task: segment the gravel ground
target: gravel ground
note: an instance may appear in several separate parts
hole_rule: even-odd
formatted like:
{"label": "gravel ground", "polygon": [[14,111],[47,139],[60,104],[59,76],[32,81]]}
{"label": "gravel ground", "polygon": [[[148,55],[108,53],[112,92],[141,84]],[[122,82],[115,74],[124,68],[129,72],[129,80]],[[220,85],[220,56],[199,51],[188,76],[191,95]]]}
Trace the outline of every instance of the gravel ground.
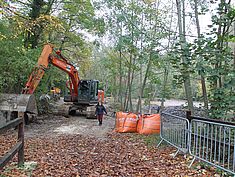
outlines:
{"label": "gravel ground", "polygon": [[101,126],[98,125],[98,121],[95,119],[87,119],[83,116],[75,116],[67,117],[56,115],[46,115],[48,116],[39,117],[35,122],[30,124],[26,126],[25,136],[28,137],[36,137],[45,135],[50,136],[55,136],[63,134],[68,135],[80,135],[94,137],[101,138],[105,138],[105,137],[107,133],[112,131],[114,127],[115,121],[115,119],[109,116],[104,116],[103,125]]}

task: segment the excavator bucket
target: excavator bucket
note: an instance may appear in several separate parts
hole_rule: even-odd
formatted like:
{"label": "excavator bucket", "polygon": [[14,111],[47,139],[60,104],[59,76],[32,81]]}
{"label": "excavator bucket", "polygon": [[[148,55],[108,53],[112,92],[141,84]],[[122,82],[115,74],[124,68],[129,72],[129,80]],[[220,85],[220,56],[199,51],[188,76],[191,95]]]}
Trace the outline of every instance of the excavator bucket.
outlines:
{"label": "excavator bucket", "polygon": [[14,111],[21,112],[25,112],[34,114],[38,114],[38,110],[37,109],[35,96],[31,94],[0,94],[0,111],[8,111],[12,112]]}

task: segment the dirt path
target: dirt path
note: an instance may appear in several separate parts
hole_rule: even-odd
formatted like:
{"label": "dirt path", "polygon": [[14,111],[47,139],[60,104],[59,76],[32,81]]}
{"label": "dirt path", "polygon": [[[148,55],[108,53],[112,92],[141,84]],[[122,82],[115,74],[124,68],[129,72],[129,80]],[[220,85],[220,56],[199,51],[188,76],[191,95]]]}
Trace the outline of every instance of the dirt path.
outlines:
{"label": "dirt path", "polygon": [[[171,147],[166,147],[156,148],[156,146],[148,146],[145,140],[152,137],[145,136],[141,136],[137,134],[121,134],[113,132],[115,122],[114,118],[107,116],[104,120],[104,125],[98,126],[97,120],[87,119],[81,116],[68,117],[62,116],[67,108],[63,105],[57,112],[57,115],[53,114],[42,117],[38,117],[37,121],[25,127],[25,158],[26,162],[37,162],[36,168],[29,173],[27,170],[23,170],[12,168],[13,164],[8,165],[2,175],[5,176],[17,176],[24,177],[28,176],[39,177],[58,177],[62,176],[67,177],[88,177],[131,176],[139,176],[137,177],[148,176],[159,177],[164,176],[168,177],[175,176],[213,176],[211,172],[204,169],[188,169],[189,160],[181,156],[174,158],[170,155],[176,151]],[[16,131],[13,130],[0,137],[0,156],[12,146],[16,140]]]}
{"label": "dirt path", "polygon": [[78,135],[100,138],[105,138],[108,132],[112,132],[115,123],[115,119],[109,116],[104,115],[103,125],[101,126],[98,125],[98,121],[95,119],[87,119],[83,116],[75,116],[65,117],[60,115],[54,116],[56,115],[47,115],[49,116],[39,117],[37,121],[27,126],[26,127],[25,136],[28,137],[50,136],[67,135]]}
{"label": "dirt path", "polygon": [[87,120],[85,116],[78,115],[74,116],[68,116],[67,113],[69,109],[70,104],[68,103],[64,103],[62,99],[53,104],[51,108],[52,112],[53,113],[45,116],[38,117],[34,123],[27,126],[26,129],[26,137],[42,136],[46,135],[46,136],[69,135],[80,135],[99,138],[105,138],[106,134],[109,132],[111,132],[114,127],[115,123],[115,119],[114,118],[107,115],[104,115],[103,125],[101,126],[98,125],[98,121],[95,119],[88,119]]}

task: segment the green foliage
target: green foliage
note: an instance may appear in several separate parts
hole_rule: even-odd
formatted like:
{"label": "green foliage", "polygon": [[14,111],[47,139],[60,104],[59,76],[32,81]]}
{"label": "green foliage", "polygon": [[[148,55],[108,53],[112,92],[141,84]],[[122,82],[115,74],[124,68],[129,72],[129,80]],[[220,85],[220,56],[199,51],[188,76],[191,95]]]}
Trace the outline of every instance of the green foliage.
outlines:
{"label": "green foliage", "polygon": [[1,89],[4,92],[10,93],[14,92],[15,93],[19,93],[24,84],[25,84],[30,72],[36,61],[38,57],[40,50],[25,50],[23,46],[22,45],[22,37],[16,38],[12,38],[11,35],[11,31],[9,31],[9,26],[2,23],[1,24],[2,28],[1,29],[1,34],[5,36],[6,36],[7,39],[0,40],[0,67],[1,73],[0,77]]}
{"label": "green foliage", "polygon": [[[231,26],[231,22],[234,21],[234,9],[228,4],[223,1],[222,0],[217,10],[217,14],[212,16],[212,20],[213,24],[209,26],[211,30],[207,35],[200,35],[200,37],[191,43],[184,43],[181,51],[180,44],[176,43],[174,49],[170,54],[171,58],[170,61],[172,65],[180,74],[175,74],[174,79],[176,84],[181,84],[183,81],[184,74],[190,73],[194,77],[202,76],[206,78],[208,89],[208,95],[210,106],[210,110],[209,110],[211,118],[229,119],[234,110],[234,76],[234,69],[233,58],[231,48],[224,42],[232,41],[233,37],[228,33]],[[182,62],[182,57],[186,57],[186,61]],[[224,14],[225,9],[226,9],[226,13]]]}
{"label": "green foliage", "polygon": [[[209,97],[211,105],[210,114],[211,118],[218,118],[226,120],[230,120],[235,109],[235,103],[234,105],[235,95],[234,88],[235,84],[234,79],[235,77],[232,50],[223,42],[228,41],[229,32],[224,31],[218,32],[214,30],[211,30],[212,35],[217,35],[217,38],[206,43],[206,49],[209,49],[210,52],[207,60],[211,65],[207,69],[208,76],[208,80],[210,84],[210,93]],[[235,17],[234,8],[230,7],[232,6],[222,1],[221,2],[218,9],[217,14],[212,17],[213,25],[219,25],[218,28],[229,29],[230,27],[229,23],[234,21]],[[227,13],[225,15],[221,15],[221,12],[224,12],[225,8]]]}
{"label": "green foliage", "polygon": [[[130,96],[135,99],[140,97],[152,99],[152,97],[171,98],[185,98],[185,93],[182,87],[186,77],[190,75],[193,84],[194,97],[200,98],[202,93],[199,85],[201,76],[205,77],[210,106],[210,117],[227,119],[234,112],[234,80],[235,76],[232,52],[227,43],[234,42],[234,34],[229,34],[229,29],[235,18],[235,9],[225,1],[221,1],[216,9],[217,13],[212,16],[212,24],[208,33],[202,34],[194,41],[186,42],[173,30],[175,17],[170,14],[174,5],[164,4],[159,1],[133,1],[111,0],[95,1],[67,0],[63,1],[45,0],[31,0],[26,3],[19,1],[6,1],[2,4],[0,24],[0,67],[1,71],[0,80],[0,91],[19,93],[24,86],[32,69],[40,54],[42,45],[47,42],[53,43],[57,49],[61,48],[63,54],[72,63],[79,68],[79,73],[81,78],[100,80],[100,88],[105,89],[107,94],[114,95],[121,102],[127,101]],[[52,86],[63,87],[64,83],[67,78],[66,74],[54,67],[50,67],[43,78],[37,91],[44,94]],[[113,39],[108,42],[109,47],[105,47],[99,39],[93,43],[89,42],[86,37],[91,34],[96,37],[106,34]],[[210,2],[199,1],[198,6],[201,15],[209,11]],[[96,10],[102,11],[103,16],[99,16]],[[194,14],[190,12],[189,17],[194,18]],[[36,3],[40,8],[32,7]],[[130,88],[131,94],[127,93]],[[14,9],[11,5],[16,5]]]}
{"label": "green foliage", "polygon": [[[0,40],[1,52],[0,60],[1,68],[0,83],[1,91],[19,93],[24,86],[41,52],[43,44],[50,41],[58,50],[61,46],[63,55],[69,59],[69,61],[79,68],[80,77],[86,77],[87,73],[91,65],[91,45],[85,39],[84,35],[79,31],[86,31],[101,35],[104,31],[104,21],[100,18],[95,17],[94,7],[89,0],[85,2],[73,0],[73,2],[69,1],[58,2],[51,0],[47,1],[43,0],[38,1],[32,0],[25,3],[15,1],[10,4],[4,1],[3,7],[2,11],[3,15],[0,21],[1,27]],[[46,72],[37,89],[37,92],[42,93],[48,92],[51,86],[57,86],[61,88],[64,83],[67,79],[67,75],[63,72],[56,68],[50,67]],[[52,15],[52,7],[59,5],[62,9],[61,10]],[[38,6],[31,5],[38,3]]]}
{"label": "green foliage", "polygon": [[[162,47],[161,40],[175,38],[176,33],[174,33],[167,22],[165,12],[160,9],[156,9],[157,5],[155,2],[125,1],[117,0],[113,1],[106,1],[104,2],[110,10],[107,22],[107,28],[114,42],[114,48],[101,48],[105,54],[99,56],[99,62],[103,61],[103,66],[99,64],[100,71],[106,71],[97,76],[109,82],[108,92],[119,94],[121,89],[123,97],[125,92],[128,88],[127,82],[129,67],[134,72],[134,78],[132,83],[132,97],[137,99],[141,85],[139,81],[140,77],[140,72],[142,72],[142,82],[144,78],[144,74],[147,68],[148,62],[151,54],[151,66],[148,72],[146,85],[144,91],[143,97],[148,98],[150,92],[152,96],[164,98],[185,98],[185,93],[182,85],[186,77],[190,75],[193,85],[192,91],[194,99],[202,100],[201,77],[205,78],[209,101],[211,106],[210,115],[213,118],[225,118],[234,111],[234,72],[231,51],[224,43],[234,41],[234,36],[227,33],[226,29],[234,19],[234,8],[227,4],[219,4],[218,13],[212,16],[213,23],[210,27],[210,32],[201,35],[193,41],[187,42],[180,40],[169,41],[167,49],[160,53],[158,49]],[[209,11],[210,2],[207,3],[200,1],[198,7],[201,15]],[[221,25],[221,29],[225,32],[218,35],[218,25]],[[135,59],[133,63],[129,62],[132,54]],[[222,85],[218,87],[216,83],[221,79]],[[119,80],[122,76],[122,82],[119,86]],[[167,72],[167,80],[163,79]],[[225,6],[227,10],[225,14],[224,11]],[[193,13],[190,17],[194,18]],[[121,71],[119,69],[121,63]]]}

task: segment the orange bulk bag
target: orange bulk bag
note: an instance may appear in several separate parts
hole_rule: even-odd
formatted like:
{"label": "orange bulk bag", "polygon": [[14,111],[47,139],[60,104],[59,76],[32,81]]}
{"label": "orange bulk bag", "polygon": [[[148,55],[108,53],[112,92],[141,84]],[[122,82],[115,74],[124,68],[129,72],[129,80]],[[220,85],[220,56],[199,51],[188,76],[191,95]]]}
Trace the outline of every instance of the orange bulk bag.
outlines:
{"label": "orange bulk bag", "polygon": [[137,128],[137,132],[141,134],[151,134],[160,133],[160,114],[154,114],[150,115],[142,115],[139,120],[138,123]]}
{"label": "orange bulk bag", "polygon": [[133,132],[137,132],[137,130],[138,116],[136,114],[132,113],[117,112],[116,115],[116,132],[124,133],[125,131],[125,133],[129,132],[129,133]]}

